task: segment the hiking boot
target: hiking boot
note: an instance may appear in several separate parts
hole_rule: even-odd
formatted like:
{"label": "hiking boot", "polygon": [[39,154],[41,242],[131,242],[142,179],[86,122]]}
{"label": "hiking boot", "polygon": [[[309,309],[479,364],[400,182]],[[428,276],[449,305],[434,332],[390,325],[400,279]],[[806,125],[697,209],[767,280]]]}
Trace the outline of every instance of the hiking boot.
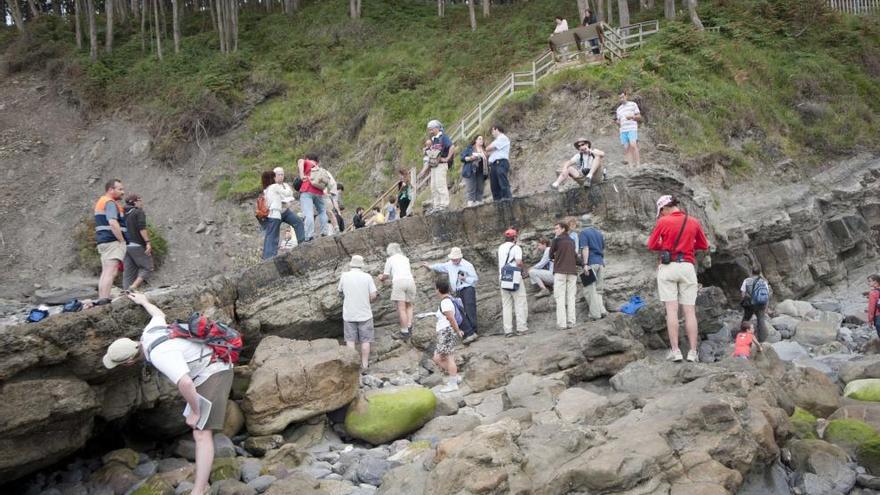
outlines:
{"label": "hiking boot", "polygon": [[699,360],[698,353],[694,350],[690,350],[687,355],[687,361],[695,363],[700,361]]}
{"label": "hiking boot", "polygon": [[464,338],[461,342],[466,345],[471,343],[477,340],[480,337],[475,333],[469,336]]}
{"label": "hiking boot", "polygon": [[667,355],[666,359],[675,362],[680,362],[684,359],[680,350],[671,350]]}
{"label": "hiking boot", "polygon": [[459,387],[457,380],[450,380],[447,384],[439,389],[439,392],[444,393],[446,393],[458,391]]}

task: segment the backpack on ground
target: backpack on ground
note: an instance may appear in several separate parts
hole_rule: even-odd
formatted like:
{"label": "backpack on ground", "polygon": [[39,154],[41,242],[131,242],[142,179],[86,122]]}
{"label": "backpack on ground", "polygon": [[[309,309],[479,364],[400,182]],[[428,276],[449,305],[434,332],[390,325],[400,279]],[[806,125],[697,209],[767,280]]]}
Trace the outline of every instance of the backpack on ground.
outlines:
{"label": "backpack on ground", "polygon": [[[463,330],[461,327],[463,322],[465,318],[465,314],[462,301],[459,297],[447,296],[452,302],[455,309],[454,313],[454,317],[459,329]],[[442,305],[440,311],[442,314]]]}
{"label": "backpack on ground", "polygon": [[263,220],[268,217],[269,211],[268,204],[264,193],[260,193],[256,201],[255,210],[255,217],[259,220]]}
{"label": "backpack on ground", "polygon": [[72,299],[63,305],[62,312],[78,312],[82,310],[83,304],[77,299]]}
{"label": "backpack on ground", "polygon": [[156,346],[170,339],[181,338],[206,345],[212,350],[211,362],[220,361],[233,364],[238,363],[243,346],[243,340],[240,332],[222,323],[211,320],[198,313],[193,313],[187,322],[176,320],[167,326],[167,334],[153,341],[146,351],[147,360],[149,359],[150,353]]}
{"label": "backpack on ground", "polygon": [[324,189],[328,187],[332,180],[331,176],[327,170],[318,166],[316,166],[311,169],[309,176],[309,180],[312,185],[316,188],[323,191]]}
{"label": "backpack on ground", "polygon": [[766,306],[769,302],[769,287],[766,280],[761,277],[759,277],[754,280],[749,296],[750,302],[752,306]]}
{"label": "backpack on ground", "polygon": [[41,309],[39,308],[35,308],[30,310],[26,319],[26,322],[37,322],[41,321],[50,315],[48,310]]}
{"label": "backpack on ground", "polygon": [[634,295],[630,297],[629,301],[620,308],[620,311],[625,314],[631,315],[635,315],[640,309],[646,305],[646,302],[638,295]]}

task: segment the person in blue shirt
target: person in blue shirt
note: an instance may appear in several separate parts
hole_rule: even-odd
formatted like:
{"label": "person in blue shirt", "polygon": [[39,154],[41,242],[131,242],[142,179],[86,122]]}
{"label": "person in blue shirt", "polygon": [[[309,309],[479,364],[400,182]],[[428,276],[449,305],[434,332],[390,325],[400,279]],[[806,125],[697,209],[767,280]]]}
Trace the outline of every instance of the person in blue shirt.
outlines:
{"label": "person in blue shirt", "polygon": [[465,314],[461,326],[464,336],[462,343],[468,344],[478,339],[477,328],[476,286],[479,278],[472,264],[463,258],[462,252],[459,247],[452,247],[447,262],[433,264],[423,263],[424,267],[436,273],[444,273],[448,276],[450,288],[456,296],[462,299]]}
{"label": "person in blue shirt", "polygon": [[495,201],[513,198],[509,181],[509,171],[510,167],[509,160],[511,141],[504,133],[504,128],[497,124],[491,129],[494,140],[486,149],[489,154],[489,172],[490,186],[493,198]]}
{"label": "person in blue shirt", "polygon": [[602,293],[604,289],[604,271],[605,263],[604,259],[605,245],[604,236],[601,231],[592,225],[592,218],[588,214],[580,217],[585,227],[579,234],[579,243],[584,263],[584,272],[593,271],[596,278],[595,282],[583,288],[583,296],[588,304],[591,318],[595,320],[607,315],[603,300]]}

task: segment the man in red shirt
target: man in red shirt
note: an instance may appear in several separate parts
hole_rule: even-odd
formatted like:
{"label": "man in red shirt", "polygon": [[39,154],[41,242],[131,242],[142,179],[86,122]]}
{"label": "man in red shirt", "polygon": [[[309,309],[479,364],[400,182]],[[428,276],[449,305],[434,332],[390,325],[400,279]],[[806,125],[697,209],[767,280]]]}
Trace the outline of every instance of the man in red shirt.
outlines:
{"label": "man in red shirt", "polygon": [[698,219],[691,217],[679,209],[678,199],[669,195],[664,195],[657,200],[657,222],[647,244],[649,249],[660,253],[660,262],[657,275],[659,298],[665,303],[667,328],[671,351],[666,358],[679,363],[683,358],[679,345],[678,307],[681,303],[685,317],[685,327],[690,347],[686,360],[692,362],[698,362],[697,346],[698,328],[695,307],[698,286],[695,265],[695,251],[709,249],[708,241]]}
{"label": "man in red shirt", "polygon": [[880,338],[880,308],[878,308],[878,303],[880,303],[880,274],[873,274],[868,277],[868,281],[870,288],[868,299],[867,320],[869,324],[873,324]]}
{"label": "man in red shirt", "polygon": [[310,154],[305,156],[307,158],[298,160],[298,169],[302,184],[299,189],[300,193],[300,202],[304,219],[304,226],[305,242],[312,240],[315,236],[315,229],[314,218],[317,214],[319,221],[320,234],[324,235],[327,230],[328,217],[325,209],[324,190],[314,186],[311,182],[311,173],[314,168],[320,168],[320,161],[317,155]]}

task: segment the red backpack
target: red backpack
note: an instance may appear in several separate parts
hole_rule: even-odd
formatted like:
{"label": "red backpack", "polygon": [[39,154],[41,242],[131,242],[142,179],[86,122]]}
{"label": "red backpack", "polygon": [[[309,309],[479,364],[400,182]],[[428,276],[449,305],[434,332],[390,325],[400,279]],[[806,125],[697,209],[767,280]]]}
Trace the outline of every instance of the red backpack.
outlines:
{"label": "red backpack", "polygon": [[262,220],[268,217],[269,211],[268,205],[264,194],[261,192],[256,201],[255,211],[255,215],[258,220]]}
{"label": "red backpack", "polygon": [[176,320],[167,326],[167,334],[153,341],[146,351],[146,355],[148,359],[151,351],[160,344],[170,339],[181,338],[206,345],[212,350],[212,363],[218,360],[228,363],[237,364],[243,347],[243,340],[241,334],[236,330],[222,323],[211,320],[198,313],[193,313],[187,322]]}

